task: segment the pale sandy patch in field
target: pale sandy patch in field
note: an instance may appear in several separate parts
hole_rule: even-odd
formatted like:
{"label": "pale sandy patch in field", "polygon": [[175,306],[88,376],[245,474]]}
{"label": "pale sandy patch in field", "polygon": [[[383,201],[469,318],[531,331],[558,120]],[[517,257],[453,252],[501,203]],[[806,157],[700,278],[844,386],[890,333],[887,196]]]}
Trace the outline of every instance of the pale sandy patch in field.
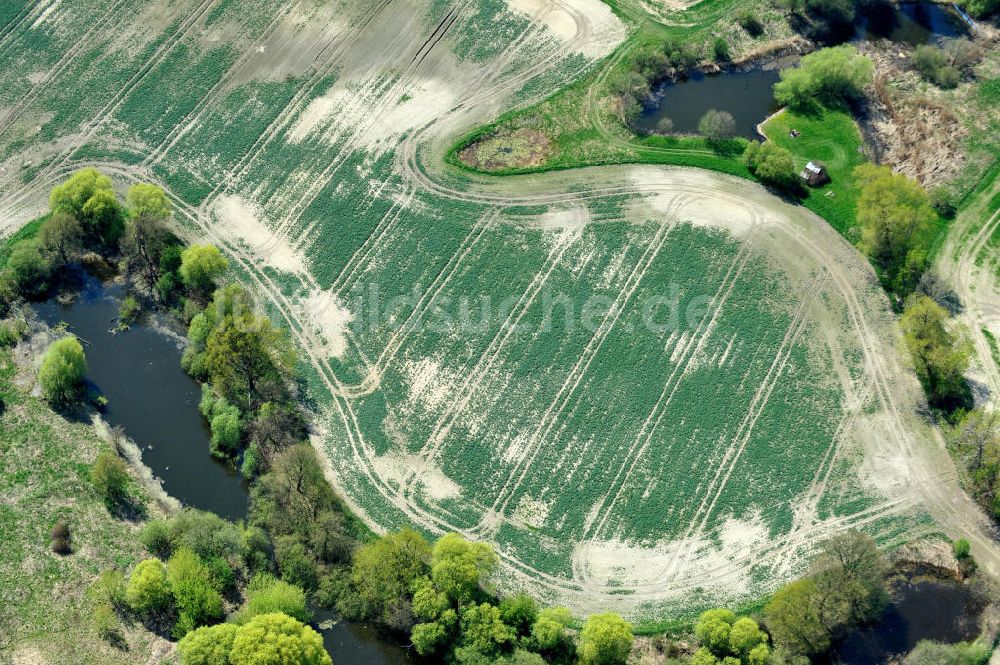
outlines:
{"label": "pale sandy patch in field", "polygon": [[239,238],[253,252],[255,256],[274,268],[291,273],[305,273],[304,259],[295,252],[284,238],[276,235],[259,219],[260,212],[250,203],[241,197],[233,195],[223,195],[218,198],[212,209],[213,215],[224,228],[225,232]]}
{"label": "pale sandy patch in field", "polygon": [[437,501],[450,498],[455,498],[461,495],[461,487],[452,480],[439,469],[422,458],[414,455],[398,453],[388,453],[375,458],[373,465],[375,471],[381,477],[396,483],[400,486],[404,485],[411,472],[415,473],[417,483],[422,484],[426,494],[431,499]]}
{"label": "pale sandy patch in field", "polygon": [[407,361],[403,364],[402,371],[407,376],[408,390],[407,400],[410,404],[419,405],[427,409],[437,409],[445,404],[450,395],[454,394],[460,379],[456,372],[443,368],[439,360],[435,358],[423,358],[416,361]]}
{"label": "pale sandy patch in field", "polygon": [[41,12],[32,24],[30,29],[37,29],[46,25],[53,25],[59,23],[59,14],[56,13],[61,4],[61,0],[52,0]]}
{"label": "pale sandy patch in field", "polygon": [[321,339],[325,341],[325,350],[334,357],[341,358],[346,348],[346,333],[348,324],[353,320],[353,315],[332,292],[320,290],[313,290],[303,303],[306,317],[304,324],[311,326]]}
{"label": "pale sandy patch in field", "polygon": [[[625,28],[606,4],[597,0],[575,0],[569,3],[561,3],[550,0],[506,0],[508,7],[512,12],[528,16],[532,20],[544,26],[558,39],[564,43],[571,43],[573,50],[589,58],[598,58],[607,55],[617,43],[625,38]],[[580,30],[586,31],[581,35]]]}
{"label": "pale sandy patch in field", "polygon": [[[648,206],[654,216],[672,215],[675,220],[687,222],[699,227],[722,228],[737,236],[743,235],[752,228],[754,224],[765,221],[754,216],[749,208],[740,200],[729,197],[714,197],[709,194],[693,196],[685,199],[687,195],[682,192],[657,191],[641,198],[638,204]],[[631,182],[643,188],[654,188],[663,184],[664,172],[656,169],[637,167],[630,172]]]}
{"label": "pale sandy patch in field", "polygon": [[528,496],[524,496],[519,502],[513,513],[513,519],[534,528],[542,528],[549,515],[551,504],[534,499]]}

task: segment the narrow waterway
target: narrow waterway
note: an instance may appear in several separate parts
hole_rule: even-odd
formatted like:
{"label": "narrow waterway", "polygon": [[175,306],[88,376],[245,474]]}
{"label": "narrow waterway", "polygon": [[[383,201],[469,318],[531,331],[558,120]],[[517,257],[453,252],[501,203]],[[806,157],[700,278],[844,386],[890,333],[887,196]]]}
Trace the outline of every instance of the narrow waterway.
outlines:
{"label": "narrow waterway", "polygon": [[[51,327],[63,324],[83,341],[88,365],[87,379],[108,401],[103,417],[112,425],[122,427],[128,437],[140,446],[144,462],[161,481],[165,491],[189,507],[210,511],[232,521],[245,520],[248,513],[248,487],[236,471],[209,455],[210,433],[199,412],[200,386],[181,370],[182,341],[170,333],[141,321],[122,333],[112,334],[125,288],[121,283],[105,284],[84,274],[82,288],[72,304],[64,306],[52,300],[35,305],[36,314]],[[335,664],[340,665],[405,665],[415,662],[410,651],[381,637],[372,627],[338,621],[333,613],[317,610],[314,622]]]}

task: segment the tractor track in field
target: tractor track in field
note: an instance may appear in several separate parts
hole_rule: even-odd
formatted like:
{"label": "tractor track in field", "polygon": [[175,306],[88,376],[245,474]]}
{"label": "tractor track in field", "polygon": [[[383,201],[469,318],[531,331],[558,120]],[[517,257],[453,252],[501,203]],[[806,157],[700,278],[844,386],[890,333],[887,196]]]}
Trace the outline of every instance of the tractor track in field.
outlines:
{"label": "tractor track in field", "polygon": [[[924,507],[954,536],[968,537],[984,570],[1000,577],[1000,554],[979,514],[957,486],[957,477],[937,434],[921,431],[911,412],[914,380],[903,372],[896,359],[897,335],[883,295],[873,295],[871,271],[839,237],[816,217],[778,201],[753,184],[732,177],[683,168],[655,167],[656,181],[636,181],[630,167],[597,167],[586,171],[504,179],[469,176],[469,187],[461,189],[432,173],[419,149],[463,125],[477,106],[500,98],[559,63],[575,41],[583,42],[593,34],[585,16],[568,9],[577,25],[577,37],[511,76],[499,76],[518,51],[507,50],[467,98],[438,119],[407,134],[398,148],[396,167],[403,180],[401,194],[339,272],[330,291],[337,294],[359,279],[390,240],[410,200],[419,193],[484,205],[493,209],[471,226],[459,249],[437,274],[424,298],[357,384],[343,383],[315,331],[305,324],[301,310],[231,231],[212,218],[211,204],[248,173],[268,145],[288,127],[346,50],[356,43],[391,0],[370,7],[346,34],[334,36],[321,52],[323,60],[251,148],[196,208],[168,191],[185,228],[221,246],[245,274],[251,290],[270,303],[289,328],[289,334],[333,400],[326,416],[343,426],[344,442],[315,441],[318,448],[340,444],[384,502],[418,525],[436,534],[456,528],[431,501],[422,506],[414,492],[419,473],[411,473],[402,485],[394,485],[374,471],[377,454],[359,420],[353,400],[377,389],[383,372],[398,355],[414,327],[493,226],[502,208],[562,204],[582,207],[587,201],[620,195],[669,197],[668,211],[680,211],[692,198],[704,202],[698,213],[704,217],[724,204],[748,209],[771,245],[784,244],[786,253],[824,269],[830,291],[844,299],[849,320],[845,329],[858,340],[869,370],[858,392],[857,408],[846,408],[805,496],[818,504],[839,454],[839,438],[871,397],[886,414],[890,436],[879,444],[882,452],[901,455],[909,466],[913,486],[850,515],[798,521],[790,531],[733,554],[725,561],[693,567],[694,542],[705,526],[806,322],[807,298],[803,298],[763,384],[758,389],[688,527],[689,543],[658,575],[611,589],[588,574],[589,559],[574,560],[575,579],[554,575],[528,565],[507,550],[498,552],[508,572],[527,588],[556,595],[573,609],[635,608],[705,588],[733,583],[758,565],[784,564],[822,537],[850,527],[875,526],[882,520]],[[678,220],[670,212],[618,292],[622,301],[608,312],[542,417],[527,453],[510,471],[490,507],[483,510],[520,527],[508,509],[548,434],[566,425],[560,414],[576,411],[574,396],[594,358]],[[500,358],[517,325],[567,249],[550,252],[482,356],[466,374],[459,398],[438,421],[420,454],[430,465],[439,460],[446,438]],[[75,148],[61,154],[29,183],[0,200],[0,235],[6,235],[43,192],[80,166],[97,166],[125,182],[148,181],[164,184],[147,168],[162,160],[187,131],[177,126],[146,163],[135,168],[101,160],[72,159]],[[683,376],[682,370],[674,382],[669,379],[601,502],[604,507],[590,534],[594,538],[603,535],[618,501]],[[285,236],[360,144],[366,129],[359,126],[274,227],[274,236]],[[461,8],[452,8],[416,50],[404,72],[381,88],[381,100],[389,100],[419,68],[433,62],[432,51],[455,25],[461,25]],[[197,20],[191,20],[160,47],[120,98],[116,96],[88,126],[82,145],[97,133],[128,94]],[[343,487],[340,476],[329,465],[326,471],[352,509],[378,531],[382,529]],[[687,341],[678,367],[686,366],[704,345],[705,334]],[[492,533],[497,521],[457,530],[469,537]],[[184,127],[193,127],[212,102],[207,101],[183,119]],[[309,226],[296,239],[300,247],[313,233]],[[66,70],[75,56],[66,54],[58,70]],[[519,36],[517,45],[529,43],[530,29]],[[311,272],[303,276],[307,285],[317,287]],[[201,15],[213,0],[200,3]],[[995,227],[1000,221],[995,214],[989,224]],[[719,316],[724,298],[711,317]]]}

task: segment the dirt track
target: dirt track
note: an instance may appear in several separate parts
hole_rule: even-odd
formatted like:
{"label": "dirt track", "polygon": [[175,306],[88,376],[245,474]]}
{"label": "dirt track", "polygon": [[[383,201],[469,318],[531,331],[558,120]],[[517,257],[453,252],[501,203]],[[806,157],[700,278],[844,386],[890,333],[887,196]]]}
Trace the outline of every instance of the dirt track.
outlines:
{"label": "dirt track", "polygon": [[[922,400],[916,379],[900,360],[898,328],[865,260],[823,221],[803,208],[789,205],[748,181],[706,171],[664,167],[608,167],[504,179],[470,177],[462,187],[454,186],[439,158],[454,136],[501,107],[514,90],[551,68],[570,51],[607,52],[609,35],[619,34],[567,1],[539,4],[537,12],[561,11],[573,24],[561,47],[515,72],[508,67],[530,35],[521,35],[490,67],[471,75],[463,71],[452,83],[458,103],[421,124],[407,128],[396,154],[396,167],[410,198],[417,193],[507,207],[565,204],[579,208],[589,199],[621,194],[655,201],[667,225],[678,219],[726,227],[737,234],[749,234],[791,273],[801,275],[802,315],[824,317],[822,309],[804,300],[816,274],[844,312],[826,314],[835,343],[858,348],[866,360],[866,377],[848,389],[857,402],[840,425],[845,441],[862,441],[868,462],[864,470],[868,482],[883,489],[884,500],[854,515],[821,521],[814,514],[840,447],[840,439],[825,459],[789,535],[759,541],[720,561],[696,561],[704,520],[693,523],[684,541],[665,551],[610,550],[596,539],[602,523],[594,522],[594,540],[581,543],[572,582],[531,568],[502,551],[508,574],[526,586],[583,612],[606,608],[632,612],[645,603],[680,597],[699,587],[735,585],[754,567],[768,562],[777,577],[789,575],[815,541],[832,532],[924,507],[949,536],[969,538],[982,568],[1000,580],[1000,553],[985,518],[958,486],[956,474],[937,431],[917,415]],[[398,492],[375,477],[375,456],[358,422],[351,400],[378,389],[382,371],[400,347],[394,342],[369,363],[369,373],[354,386],[342,383],[330,363],[327,346],[298,303],[292,302],[261,268],[261,253],[302,246],[310,230],[294,236],[295,222],[354,151],[369,149],[384,136],[372,109],[358,118],[340,151],[325,163],[282,218],[266,220],[276,240],[248,250],[242,235],[215,215],[216,206],[270,143],[284,136],[322,78],[351,54],[371,52],[368,66],[395,67],[401,75],[379,92],[383,100],[396,100],[413,78],[448,71],[441,44],[456,19],[447,19],[426,34],[414,31],[393,51],[370,49],[390,1],[375,4],[347,29],[330,31],[318,55],[316,72],[233,170],[197,209],[177,201],[177,212],[189,235],[208,239],[224,247],[249,278],[249,286],[269,300],[282,315],[304,355],[334,398],[333,416],[344,422],[357,465],[369,472],[385,498],[415,522],[434,532],[453,528],[412,500],[410,486]],[[168,150],[200,116],[202,104],[139,167],[70,159],[76,144],[61,147],[54,161],[26,186],[6,184],[1,201],[0,234],[6,234],[38,213],[51,186],[82,165],[95,165],[125,182],[155,179],[149,166],[169,158]],[[611,595],[591,578],[611,557],[649,573],[630,588],[630,595]],[[406,205],[394,207],[334,284],[347,280],[398,219]],[[972,298],[973,259],[990,233],[984,231],[958,262],[956,282],[964,301]],[[126,90],[83,130],[81,141],[98,134]],[[1000,386],[1000,374],[994,366],[985,373],[992,392]],[[469,243],[489,230],[490,218],[470,230]],[[712,488],[716,492],[729,478],[723,465]],[[867,418],[863,406],[877,404],[878,420]],[[491,524],[481,524],[470,536],[489,535]],[[734,463],[740,452],[738,442],[726,453]],[[307,270],[300,277],[309,286],[319,288]],[[984,338],[977,340],[977,351],[990,355]],[[196,16],[178,26],[179,33],[195,25]],[[710,493],[700,499],[707,510],[714,501]],[[862,429],[875,433],[865,438],[854,434]],[[544,25],[548,14],[537,16],[537,26]],[[461,13],[469,3],[460,3],[453,11]],[[795,339],[794,325],[785,338]],[[760,386],[762,399],[770,384]],[[988,226],[1000,223],[995,214]]]}

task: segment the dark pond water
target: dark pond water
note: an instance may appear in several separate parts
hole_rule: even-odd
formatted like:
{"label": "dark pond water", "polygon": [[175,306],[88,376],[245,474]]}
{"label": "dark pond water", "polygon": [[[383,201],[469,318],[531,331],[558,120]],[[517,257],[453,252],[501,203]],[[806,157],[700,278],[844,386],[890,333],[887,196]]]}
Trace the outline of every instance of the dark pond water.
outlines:
{"label": "dark pond water", "polygon": [[953,8],[928,2],[905,2],[895,7],[888,5],[880,5],[859,11],[854,41],[884,39],[915,46],[934,42],[941,38],[959,37],[968,35],[967,26]]}
{"label": "dark pond water", "polygon": [[673,123],[672,132],[680,134],[696,134],[699,120],[711,108],[731,113],[735,122],[737,134],[747,138],[754,138],[756,134],[755,126],[776,108],[771,86],[779,80],[778,68],[757,68],[730,71],[712,75],[698,73],[685,80],[661,84],[653,92],[654,104],[646,107],[634,124],[639,129],[648,133],[655,133],[661,120],[668,117]]}
{"label": "dark pond water", "polygon": [[[635,128],[646,133],[659,133],[661,120],[668,117],[672,122],[672,134],[696,134],[699,120],[710,109],[725,111],[733,116],[737,134],[746,138],[757,138],[755,126],[776,108],[771,88],[779,79],[779,66],[732,69],[715,75],[697,73],[684,80],[663,82],[652,91],[651,100],[634,123]],[[853,30],[848,24],[846,33],[833,41],[864,41],[884,38],[913,46],[935,42],[942,38],[966,36],[969,30],[953,7],[926,2],[905,2],[895,6],[886,3],[860,10]],[[790,61],[780,64],[788,67]]]}
{"label": "dark pond water", "polygon": [[130,330],[111,335],[124,287],[118,283],[104,287],[97,279],[84,276],[84,287],[74,304],[65,307],[51,300],[36,307],[39,316],[51,326],[66,322],[69,330],[83,340],[88,364],[88,379],[109,400],[104,415],[111,424],[123,427],[127,435],[141,447],[143,460],[162,481],[165,491],[187,505],[214,512],[230,521],[245,518],[248,505],[247,488],[237,473],[209,456],[209,432],[198,410],[201,389],[180,367],[181,349],[174,338],[147,325],[134,325]]}
{"label": "dark pond water", "polygon": [[954,582],[923,578],[895,587],[893,602],[878,623],[866,629],[857,631],[850,635],[839,648],[837,662],[846,665],[884,665],[892,656],[908,653],[921,639],[949,643],[974,639],[978,633],[978,618],[983,608],[981,600],[966,587]]}
{"label": "dark pond water", "polygon": [[[249,489],[236,472],[209,456],[209,431],[198,410],[200,387],[179,367],[182,351],[176,339],[163,331],[141,323],[122,333],[110,334],[125,288],[120,284],[105,285],[86,275],[77,300],[67,307],[50,300],[35,306],[38,316],[52,327],[65,321],[69,330],[85,341],[89,381],[109,400],[103,416],[113,425],[120,425],[141,448],[143,460],[162,481],[165,491],[190,507],[210,511],[233,521],[247,518]],[[406,665],[416,662],[409,651],[380,637],[372,627],[336,621],[334,614],[317,610],[315,621],[333,661],[339,665]]]}

